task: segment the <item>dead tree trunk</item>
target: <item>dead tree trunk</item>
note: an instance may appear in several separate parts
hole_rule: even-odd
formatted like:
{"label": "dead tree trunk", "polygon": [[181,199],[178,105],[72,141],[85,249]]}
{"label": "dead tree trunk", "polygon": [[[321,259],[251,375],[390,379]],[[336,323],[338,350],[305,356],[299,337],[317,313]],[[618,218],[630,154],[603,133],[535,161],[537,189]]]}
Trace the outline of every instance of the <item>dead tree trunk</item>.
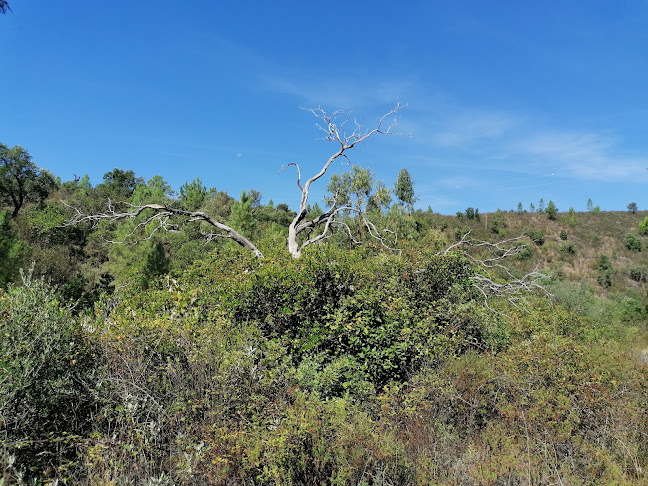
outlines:
{"label": "dead tree trunk", "polygon": [[[322,214],[310,220],[306,220],[309,195],[311,185],[326,174],[332,163],[341,156],[348,159],[346,152],[375,134],[394,134],[393,130],[397,125],[398,118],[397,114],[404,106],[398,104],[381,118],[376,128],[368,131],[362,131],[360,125],[354,121],[354,131],[350,134],[345,133],[345,126],[349,121],[349,117],[343,112],[337,111],[329,115],[320,108],[307,110],[314,114],[322,122],[317,125],[325,134],[324,139],[338,144],[339,148],[326,162],[319,171],[302,185],[300,166],[296,163],[289,163],[282,168],[293,166],[297,169],[297,184],[301,194],[300,206],[295,217],[290,225],[287,243],[290,254],[295,258],[299,258],[304,248],[310,245],[321,241],[331,236],[331,230],[333,226],[342,224],[335,219],[342,211],[356,211],[350,206],[338,206],[334,200],[329,210]],[[311,230],[322,228],[316,236],[300,241],[299,236],[306,230]],[[385,128],[385,120],[391,118],[389,126]],[[360,214],[363,219],[364,214]]]}

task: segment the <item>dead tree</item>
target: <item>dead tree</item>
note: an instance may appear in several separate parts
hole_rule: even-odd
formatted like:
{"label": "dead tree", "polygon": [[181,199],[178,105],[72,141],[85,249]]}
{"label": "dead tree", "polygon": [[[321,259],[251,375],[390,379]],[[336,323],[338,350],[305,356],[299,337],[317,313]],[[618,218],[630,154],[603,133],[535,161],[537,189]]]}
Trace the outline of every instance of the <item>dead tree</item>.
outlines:
{"label": "dead tree", "polygon": [[64,202],[62,203],[75,213],[65,226],[87,223],[95,226],[104,221],[116,221],[128,219],[134,219],[143,216],[126,238],[135,235],[140,229],[153,227],[147,231],[147,235],[139,240],[151,239],[155,232],[160,230],[167,231],[177,231],[180,225],[197,222],[203,222],[220,232],[202,232],[203,236],[208,240],[219,238],[231,239],[240,245],[250,250],[259,258],[263,258],[262,252],[248,239],[232,228],[214,219],[205,213],[196,211],[189,211],[162,204],[155,204],[135,205],[127,204],[127,209],[123,211],[118,211],[109,199],[106,212],[88,215],[82,213],[79,209],[75,208]]}
{"label": "dead tree", "polygon": [[[342,157],[348,160],[347,151],[362,143],[375,134],[395,134],[394,130],[398,121],[398,113],[404,106],[398,104],[381,117],[376,127],[370,130],[365,130],[353,119],[353,132],[347,135],[345,128],[350,121],[349,115],[341,111],[334,112],[330,115],[320,108],[308,110],[321,120],[316,126],[325,133],[323,139],[333,142],[338,145],[338,150],[330,157],[316,174],[311,177],[302,185],[301,180],[301,171],[298,163],[290,163],[284,166],[282,170],[293,165],[297,172],[297,185],[301,193],[300,205],[296,215],[289,227],[288,242],[288,250],[294,258],[299,258],[304,248],[312,244],[320,242],[332,235],[332,229],[337,226],[342,228],[353,238],[348,226],[337,218],[344,212],[354,212],[361,218],[370,235],[387,246],[374,224],[368,220],[363,212],[347,204],[339,205],[335,196],[329,209],[322,214],[310,220],[306,219],[311,185],[325,175],[333,162],[338,158]],[[309,235],[300,241],[300,235],[305,233]],[[315,236],[309,236],[313,231],[317,232]]]}
{"label": "dead tree", "polygon": [[[337,199],[333,197],[333,202],[327,212],[307,221],[307,209],[311,185],[325,175],[333,162],[341,156],[348,160],[346,152],[375,134],[394,134],[393,130],[397,125],[397,114],[404,107],[398,104],[379,120],[378,125],[372,130],[363,131],[361,126],[353,119],[353,133],[347,134],[344,129],[350,122],[350,117],[344,111],[337,111],[329,115],[321,108],[307,109],[319,119],[318,126],[325,134],[324,139],[337,143],[339,148],[326,162],[319,171],[302,185],[300,167],[295,163],[290,163],[283,167],[295,166],[297,170],[297,184],[301,192],[301,199],[299,209],[288,229],[288,250],[294,258],[299,258],[304,248],[312,244],[320,242],[331,236],[333,227],[342,228],[353,240],[353,235],[348,225],[339,219],[340,214],[352,212],[358,214],[369,234],[388,247],[385,240],[375,226],[362,211],[347,204],[337,204]],[[262,252],[249,240],[234,229],[202,212],[184,210],[164,204],[155,204],[135,205],[127,203],[119,209],[109,200],[107,210],[103,213],[85,214],[79,209],[64,203],[74,214],[65,226],[83,223],[89,223],[96,226],[102,221],[115,221],[141,218],[132,231],[126,238],[135,237],[138,232],[145,230],[146,236],[135,238],[139,240],[150,239],[157,230],[176,231],[183,224],[201,222],[211,226],[215,231],[202,233],[208,239],[223,238],[230,239],[253,252],[259,258],[263,258]],[[308,234],[307,238],[299,237],[303,234]],[[312,232],[318,233],[311,237]]]}
{"label": "dead tree", "polygon": [[[517,256],[527,249],[525,245],[516,244],[527,239],[524,234],[518,237],[506,239],[494,243],[470,238],[470,230],[459,241],[439,253],[444,254],[456,252],[474,264],[475,274],[470,278],[474,287],[481,293],[487,306],[489,297],[496,296],[504,297],[516,307],[524,306],[524,299],[526,295],[538,291],[550,296],[542,281],[549,280],[549,276],[539,271],[537,267],[532,271],[520,277],[514,275],[510,268],[503,263],[507,258]],[[495,274],[500,274],[498,278]]]}

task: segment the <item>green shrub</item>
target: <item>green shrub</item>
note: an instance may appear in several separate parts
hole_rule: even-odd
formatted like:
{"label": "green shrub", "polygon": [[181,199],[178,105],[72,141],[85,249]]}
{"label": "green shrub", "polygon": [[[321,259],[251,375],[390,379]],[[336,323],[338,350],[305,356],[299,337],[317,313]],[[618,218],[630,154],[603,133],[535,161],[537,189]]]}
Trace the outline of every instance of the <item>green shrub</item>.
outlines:
{"label": "green shrub", "polygon": [[[450,301],[456,304],[468,301],[472,293],[469,281],[471,270],[467,262],[457,255],[440,255],[414,267],[397,259],[383,256],[374,262],[366,259],[358,260],[362,252],[334,252],[327,250],[308,255],[297,261],[290,259],[264,263],[249,280],[249,290],[233,299],[238,302],[232,314],[235,322],[254,322],[266,337],[280,340],[288,349],[296,363],[309,359],[316,359],[325,367],[330,360],[351,356],[357,363],[355,371],[360,379],[369,381],[380,387],[392,380],[403,380],[415,360],[434,358],[436,353],[444,354],[447,339],[443,337],[443,329],[450,324],[477,339],[480,331],[474,328],[469,314],[456,312],[460,307],[448,307]],[[439,348],[428,345],[436,338]]]}
{"label": "green shrub", "polygon": [[3,374],[0,380],[0,417],[5,422],[2,426],[3,434],[0,440],[0,465],[11,476],[27,478],[68,478],[73,472],[83,435],[93,428],[92,416],[97,407],[95,388],[98,372],[98,360],[74,318],[65,310],[60,308],[53,290],[42,280],[23,275],[22,286],[10,286],[7,292],[0,295],[0,365]]}
{"label": "green shrub", "polygon": [[566,240],[568,239],[568,235],[566,231],[565,230],[561,230],[560,235],[559,235],[561,240]]}
{"label": "green shrub", "polygon": [[530,259],[533,255],[533,249],[526,242],[519,241],[514,244],[514,246],[517,250],[515,257],[519,260],[526,260]]}
{"label": "green shrub", "polygon": [[503,211],[498,209],[495,213],[493,213],[489,219],[489,224],[491,232],[503,237],[506,236],[506,230],[507,226],[506,217]]}
{"label": "green shrub", "polygon": [[648,216],[646,216],[643,221],[640,222],[638,226],[639,230],[640,230],[640,234],[645,236],[648,235]]}
{"label": "green shrub", "polygon": [[479,221],[480,220],[480,216],[479,209],[470,207],[465,209],[465,214],[467,219],[471,220],[475,220]]}
{"label": "green shrub", "polygon": [[625,244],[627,249],[633,251],[641,252],[642,248],[642,243],[640,239],[641,238],[639,238],[633,234],[627,234],[625,237]]}
{"label": "green shrub", "polygon": [[555,220],[558,210],[553,201],[549,201],[548,205],[545,211],[547,213],[549,221],[550,220]]}
{"label": "green shrub", "polygon": [[558,247],[559,251],[566,254],[573,255],[576,253],[576,249],[573,243],[574,242],[563,242],[565,243],[561,243]]}
{"label": "green shrub", "polygon": [[648,267],[641,265],[635,265],[629,269],[629,274],[631,279],[637,282],[648,282]]}
{"label": "green shrub", "polygon": [[612,266],[609,257],[605,255],[601,255],[597,262],[598,272],[597,281],[601,286],[606,288],[612,286]]}
{"label": "green shrub", "polygon": [[0,288],[4,287],[15,278],[17,274],[17,270],[20,266],[22,259],[22,245],[14,228],[9,215],[6,211],[0,211]]}
{"label": "green shrub", "polygon": [[529,229],[524,232],[529,236],[529,237],[537,246],[541,246],[545,243],[544,234],[541,230],[537,229]]}

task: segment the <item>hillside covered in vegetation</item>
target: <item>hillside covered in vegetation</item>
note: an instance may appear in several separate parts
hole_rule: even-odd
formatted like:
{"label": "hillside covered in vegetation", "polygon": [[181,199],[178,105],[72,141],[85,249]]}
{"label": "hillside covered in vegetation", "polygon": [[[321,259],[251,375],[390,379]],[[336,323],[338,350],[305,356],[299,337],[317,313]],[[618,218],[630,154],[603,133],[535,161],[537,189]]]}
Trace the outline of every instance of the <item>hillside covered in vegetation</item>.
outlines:
{"label": "hillside covered in vegetation", "polygon": [[[114,169],[95,187],[87,177],[65,182],[28,164],[30,185],[21,201],[11,197],[12,186],[2,185],[4,210],[0,215],[0,461],[4,484],[182,484],[379,485],[648,484],[648,368],[646,364],[648,213],[639,210],[574,212],[514,210],[483,214],[472,208],[451,217],[414,209],[413,183],[400,176],[392,191],[359,168],[331,180],[331,198],[347,197],[350,210],[340,214],[339,225],[295,259],[285,244],[295,213],[286,203],[263,202],[258,191],[248,190],[237,199],[195,180],[174,193],[160,175],[146,182],[130,171]],[[232,239],[217,237],[199,213],[218,219],[254,243],[263,259]],[[161,226],[154,206],[125,218],[74,219],[75,215],[115,215],[148,205],[176,209]],[[315,220],[329,209],[331,200],[309,206],[304,220]]]}

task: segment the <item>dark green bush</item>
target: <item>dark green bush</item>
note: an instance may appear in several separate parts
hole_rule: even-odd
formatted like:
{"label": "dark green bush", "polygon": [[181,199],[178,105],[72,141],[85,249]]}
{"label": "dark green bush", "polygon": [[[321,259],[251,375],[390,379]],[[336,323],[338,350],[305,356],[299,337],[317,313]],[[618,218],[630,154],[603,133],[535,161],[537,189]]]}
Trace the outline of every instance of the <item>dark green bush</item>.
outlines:
{"label": "dark green bush", "polygon": [[601,255],[597,261],[598,274],[597,279],[599,285],[606,288],[612,286],[612,266],[609,257],[605,255]]}
{"label": "dark green bush", "polygon": [[495,213],[493,213],[489,219],[489,225],[491,232],[503,237],[506,236],[506,231],[507,225],[505,213],[498,209]]}
{"label": "dark green bush", "polygon": [[565,230],[561,230],[560,235],[559,235],[561,240],[567,240],[568,236],[567,232]]}
{"label": "dark green bush", "polygon": [[641,252],[642,248],[642,244],[641,239],[634,235],[629,233],[625,237],[625,244],[627,249],[633,251]]}

